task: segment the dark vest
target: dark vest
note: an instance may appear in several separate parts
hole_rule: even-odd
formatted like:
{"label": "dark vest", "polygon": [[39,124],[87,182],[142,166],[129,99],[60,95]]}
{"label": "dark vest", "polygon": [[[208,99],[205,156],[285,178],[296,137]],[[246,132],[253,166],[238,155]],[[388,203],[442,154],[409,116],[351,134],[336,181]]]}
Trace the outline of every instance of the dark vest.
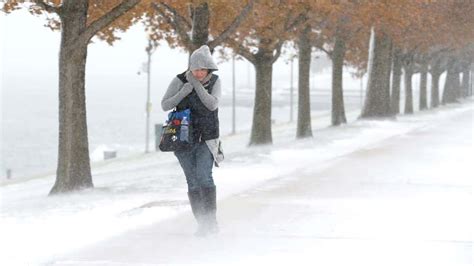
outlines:
{"label": "dark vest", "polygon": [[[195,143],[206,140],[215,139],[219,137],[219,130],[218,109],[211,111],[202,103],[200,99],[195,90],[194,90],[181,101],[176,107],[178,111],[180,111],[189,108],[191,109],[191,121],[193,129],[193,140]],[[209,94],[211,93],[214,85],[218,78],[218,76],[212,73],[211,79],[206,83],[202,86],[207,90]],[[177,76],[183,83],[187,83],[186,72],[185,72],[178,75]]]}

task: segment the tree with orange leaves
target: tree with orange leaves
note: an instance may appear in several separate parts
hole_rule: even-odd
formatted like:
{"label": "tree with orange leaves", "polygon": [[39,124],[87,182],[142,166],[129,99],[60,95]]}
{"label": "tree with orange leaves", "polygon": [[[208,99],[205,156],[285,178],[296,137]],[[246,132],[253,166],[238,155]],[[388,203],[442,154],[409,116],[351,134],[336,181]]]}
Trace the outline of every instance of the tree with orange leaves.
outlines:
{"label": "tree with orange leaves", "polygon": [[113,34],[117,29],[126,30],[135,22],[139,20],[147,6],[147,1],[133,0],[90,1],[86,0],[33,0],[29,1],[9,0],[3,5],[2,10],[8,13],[20,8],[28,8],[31,13],[36,15],[47,14],[50,28],[61,31],[61,39],[59,55],[59,143],[56,181],[49,194],[55,194],[93,187],[90,165],[85,98],[85,74],[88,44],[95,35],[111,44],[117,37]]}
{"label": "tree with orange leaves", "polygon": [[[361,115],[362,118],[379,117],[390,117],[399,113],[400,99],[400,89],[402,68],[405,72],[404,80],[405,84],[405,113],[413,113],[412,76],[418,71],[422,71],[420,106],[426,106],[426,88],[427,58],[419,52],[430,42],[424,39],[421,33],[426,30],[426,24],[432,23],[427,8],[428,1],[420,0],[418,1],[369,1],[356,3],[356,14],[354,21],[363,24],[363,28],[373,28],[373,34],[370,42],[360,42],[348,47],[349,54],[358,56],[351,58],[353,66],[368,70],[368,80],[366,98]],[[370,56],[363,50],[369,50],[368,43],[370,43]],[[367,60],[368,56],[370,61],[366,64],[359,60]]]}
{"label": "tree with orange leaves", "polygon": [[[412,76],[419,71],[420,75],[419,102],[419,110],[428,109],[427,80],[429,70],[430,72],[429,63],[435,54],[439,53],[439,50],[434,48],[435,39],[438,38],[432,32],[436,32],[437,24],[436,18],[438,15],[435,8],[436,2],[417,1],[412,4],[417,8],[411,9],[411,13],[404,17],[405,24],[395,32],[394,44],[396,51],[394,56],[398,57],[404,70],[405,94],[405,114],[411,114],[414,112],[413,101]],[[397,99],[392,96],[392,108],[398,110],[399,106],[399,98],[397,93]],[[438,72],[433,67],[433,72]],[[398,74],[393,77],[399,78]],[[435,89],[431,91],[435,94]]]}
{"label": "tree with orange leaves", "polygon": [[254,108],[250,141],[249,145],[256,145],[272,143],[271,113],[272,91],[272,76],[273,64],[280,56],[283,43],[289,39],[296,33],[295,27],[304,22],[304,14],[300,11],[301,5],[296,1],[280,1],[280,5],[275,5],[275,2],[270,0],[261,0],[255,3],[252,13],[235,34],[225,42],[225,46],[232,48],[234,52],[240,55],[254,65],[256,72],[256,86]]}
{"label": "tree with orange leaves", "polygon": [[390,107],[391,103],[390,94],[390,74],[392,70],[392,48],[403,31],[411,21],[409,18],[419,15],[418,10],[419,6],[417,1],[405,1],[371,1],[360,3],[361,7],[360,12],[358,17],[364,24],[372,27],[368,68],[368,78],[365,103],[361,114],[361,118],[379,117],[389,117],[393,116],[393,108]]}
{"label": "tree with orange leaves", "polygon": [[179,1],[163,0],[152,3],[153,9],[147,13],[147,18],[145,24],[152,40],[157,41],[161,39],[165,39],[171,47],[181,47],[191,53],[196,49],[205,44],[209,46],[212,51],[234,33],[250,13],[254,4],[254,0],[236,2],[230,5],[227,1],[214,0],[187,1]]}
{"label": "tree with orange leaves", "polygon": [[[403,23],[390,27],[390,34],[394,43],[394,49],[403,52],[399,55],[402,59],[405,72],[405,113],[413,113],[413,101],[411,85],[411,77],[415,72],[420,72],[419,106],[420,110],[428,108],[427,81],[427,73],[431,73],[432,80],[431,85],[431,107],[437,107],[439,103],[439,77],[444,71],[448,70],[443,98],[445,102],[454,101],[461,95],[460,90],[459,77],[460,69],[464,68],[472,61],[467,48],[474,39],[474,20],[471,14],[474,12],[474,3],[470,1],[420,1],[409,2],[406,9],[410,11],[403,17]],[[397,88],[392,88],[392,106],[398,108],[399,100],[393,100],[397,94],[393,91]],[[394,71],[393,79],[396,80],[398,76]]]}
{"label": "tree with orange leaves", "polygon": [[[449,52],[445,53],[448,57],[447,71],[447,75],[441,102],[444,104],[455,102],[460,98],[467,95],[466,91],[468,74],[470,66],[474,60],[474,18],[472,15],[474,12],[474,2],[470,1],[451,1],[439,4],[443,12],[440,12],[441,19],[448,30],[440,33],[443,38],[437,43],[447,48]],[[460,77],[461,72],[464,80],[461,84]]]}
{"label": "tree with orange leaves", "polygon": [[298,30],[298,34],[294,36],[295,41],[298,47],[298,61],[299,65],[298,70],[298,111],[296,137],[299,138],[303,138],[312,137],[311,118],[310,85],[310,71],[312,47],[313,47],[318,34],[315,33],[326,19],[325,15],[328,9],[327,5],[329,5],[328,1],[305,1],[300,4],[300,8],[295,10],[297,12],[301,12],[304,21],[294,30]]}
{"label": "tree with orange leaves", "polygon": [[331,58],[332,64],[332,80],[331,119],[331,125],[336,126],[347,122],[346,118],[344,105],[343,86],[343,68],[346,56],[346,52],[353,46],[358,44],[358,39],[365,37],[363,33],[364,25],[360,23],[357,19],[359,4],[351,1],[318,1],[319,5],[313,14],[317,13],[319,16],[316,20],[319,25],[313,27],[313,31],[319,32],[313,41],[315,47],[323,51]]}

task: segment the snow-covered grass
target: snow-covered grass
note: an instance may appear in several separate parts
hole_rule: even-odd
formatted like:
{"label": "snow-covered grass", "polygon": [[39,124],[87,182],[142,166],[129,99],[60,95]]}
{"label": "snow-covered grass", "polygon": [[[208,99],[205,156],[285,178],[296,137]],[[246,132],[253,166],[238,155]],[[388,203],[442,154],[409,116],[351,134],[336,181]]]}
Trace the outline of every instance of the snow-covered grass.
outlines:
{"label": "snow-covered grass", "polygon": [[[51,197],[46,196],[54,181],[54,176],[44,176],[21,182],[5,182],[0,188],[1,209],[0,232],[1,265],[36,265],[62,254],[128,231],[158,222],[188,211],[185,180],[177,161],[171,153],[153,153],[134,157],[118,159],[100,163],[93,167],[93,175],[96,188],[71,194]],[[463,104],[451,105],[410,116],[400,116],[395,120],[357,120],[358,110],[348,113],[349,124],[338,127],[328,127],[329,112],[320,112],[313,116],[314,138],[295,141],[295,123],[286,123],[275,125],[273,129],[274,145],[247,148],[249,132],[243,132],[223,137],[226,160],[221,167],[214,169],[214,177],[219,190],[218,196],[220,200],[249,190],[265,183],[267,187],[278,186],[279,182],[287,181],[298,174],[309,174],[317,169],[322,169],[353,152],[376,147],[382,141],[397,136],[401,136],[416,129],[433,127],[438,121],[444,121],[455,118],[457,114],[473,109],[472,100],[466,100]],[[445,172],[452,171],[452,165],[446,165]]]}

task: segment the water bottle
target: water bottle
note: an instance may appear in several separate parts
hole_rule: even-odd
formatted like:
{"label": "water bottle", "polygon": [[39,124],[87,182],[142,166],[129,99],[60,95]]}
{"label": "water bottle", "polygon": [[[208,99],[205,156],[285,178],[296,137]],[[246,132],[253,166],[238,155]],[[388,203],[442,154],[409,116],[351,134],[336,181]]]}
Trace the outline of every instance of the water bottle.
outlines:
{"label": "water bottle", "polygon": [[187,117],[183,117],[182,121],[181,122],[180,139],[182,141],[190,142],[189,141],[189,127],[187,119]]}

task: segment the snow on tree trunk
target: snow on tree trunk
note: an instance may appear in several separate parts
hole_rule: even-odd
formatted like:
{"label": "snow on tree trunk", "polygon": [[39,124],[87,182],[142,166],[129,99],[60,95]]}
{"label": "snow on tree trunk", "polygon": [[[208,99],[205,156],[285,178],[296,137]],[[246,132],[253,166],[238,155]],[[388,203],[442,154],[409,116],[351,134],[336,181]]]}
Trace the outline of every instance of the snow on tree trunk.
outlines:
{"label": "snow on tree trunk", "polygon": [[387,117],[391,116],[390,109],[390,95],[389,86],[386,86],[388,69],[390,61],[391,46],[389,38],[383,32],[379,32],[375,30],[372,30],[371,39],[371,43],[369,53],[368,81],[364,106],[361,114],[361,118],[380,117]]}
{"label": "snow on tree trunk", "polygon": [[332,108],[331,125],[336,126],[347,122],[345,114],[343,92],[343,66],[346,47],[345,46],[345,41],[339,31],[338,34],[336,34],[334,47],[332,55]]}
{"label": "snow on tree trunk", "polygon": [[309,84],[310,78],[311,51],[311,47],[308,35],[311,29],[310,27],[306,27],[300,35],[298,44],[299,50],[299,64],[298,87],[298,107],[297,130],[296,134],[297,138],[301,138],[312,137],[311,119],[310,96],[310,88]]}
{"label": "snow on tree trunk", "polygon": [[272,142],[271,118],[272,90],[272,80],[273,56],[271,52],[269,54],[261,52],[255,56],[256,60],[255,66],[256,74],[256,82],[255,97],[253,117],[250,142],[250,145],[271,144]]}
{"label": "snow on tree trunk", "polygon": [[400,89],[402,73],[402,68],[401,53],[400,49],[396,48],[395,47],[393,54],[393,75],[392,80],[391,101],[391,114],[396,115],[400,113]]}
{"label": "snow on tree trunk", "polygon": [[85,93],[85,73],[87,53],[87,43],[79,43],[73,40],[84,31],[86,24],[88,6],[87,1],[66,1],[64,5],[64,11],[69,13],[63,15],[62,24],[59,65],[59,148],[56,181],[50,193],[53,194],[87,188],[93,187],[90,164],[87,127]]}

